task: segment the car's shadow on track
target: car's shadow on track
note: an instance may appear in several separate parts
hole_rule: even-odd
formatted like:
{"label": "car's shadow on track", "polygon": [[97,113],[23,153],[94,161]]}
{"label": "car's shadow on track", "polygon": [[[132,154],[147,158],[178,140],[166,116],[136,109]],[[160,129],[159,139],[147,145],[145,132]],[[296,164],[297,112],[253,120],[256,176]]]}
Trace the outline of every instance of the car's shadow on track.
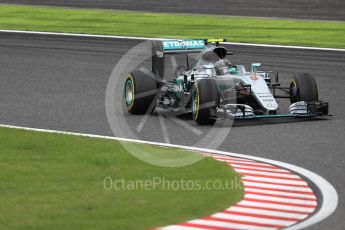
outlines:
{"label": "car's shadow on track", "polygon": [[156,111],[149,115],[156,120],[159,116],[163,116],[165,120],[173,117],[185,122],[185,125],[189,125],[198,128],[202,129],[212,127],[217,127],[221,128],[228,127],[239,127],[252,126],[271,125],[284,124],[293,123],[308,122],[319,121],[323,121],[330,120],[331,116],[320,117],[308,118],[299,118],[287,117],[265,118],[258,119],[238,120],[231,120],[228,122],[222,122],[222,119],[213,126],[211,125],[199,125],[195,123],[192,119],[192,114],[190,113],[180,114],[182,113],[176,113],[169,111],[159,112],[158,114]]}
{"label": "car's shadow on track", "polygon": [[[231,123],[230,123],[232,127],[254,126],[265,125],[284,124],[288,123],[307,122],[329,120],[331,116],[326,116],[328,117],[305,118],[293,118],[289,117],[281,118],[276,118],[266,119],[268,118],[260,119],[240,120],[235,120]],[[192,120],[192,116],[190,112],[189,114],[182,114],[177,116],[179,119],[187,121]]]}
{"label": "car's shadow on track", "polygon": [[307,122],[317,121],[324,120],[329,120],[329,117],[322,117],[318,118],[282,118],[264,119],[244,120],[235,120],[232,125],[234,127],[252,126],[265,125],[285,124],[288,123]]}

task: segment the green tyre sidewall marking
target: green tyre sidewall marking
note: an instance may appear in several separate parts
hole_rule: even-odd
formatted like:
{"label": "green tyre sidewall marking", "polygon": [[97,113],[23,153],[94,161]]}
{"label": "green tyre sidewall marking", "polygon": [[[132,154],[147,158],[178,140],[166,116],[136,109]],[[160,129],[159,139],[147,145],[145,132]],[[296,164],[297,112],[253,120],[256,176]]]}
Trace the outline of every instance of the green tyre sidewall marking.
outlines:
{"label": "green tyre sidewall marking", "polygon": [[[127,78],[125,85],[125,90],[124,88],[125,92],[124,91],[125,95],[125,101],[128,111],[130,111],[134,104],[135,98],[135,91],[134,80],[132,76],[130,74]],[[131,85],[130,87],[131,87],[132,92],[132,96],[131,100],[129,100],[128,95],[128,87],[126,86]]]}

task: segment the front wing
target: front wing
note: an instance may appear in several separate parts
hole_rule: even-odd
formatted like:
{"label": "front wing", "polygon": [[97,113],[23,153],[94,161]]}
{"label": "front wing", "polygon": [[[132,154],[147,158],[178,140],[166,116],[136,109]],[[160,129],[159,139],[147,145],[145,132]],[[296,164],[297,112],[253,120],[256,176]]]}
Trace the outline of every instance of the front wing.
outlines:
{"label": "front wing", "polygon": [[217,117],[221,118],[232,118],[236,120],[260,119],[275,118],[285,118],[289,117],[302,118],[311,118],[316,117],[325,116],[329,115],[328,106],[328,102],[310,102],[300,101],[292,104],[289,108],[289,113],[285,114],[276,114],[256,115],[251,107],[247,105],[237,104],[230,104],[222,106],[217,112],[220,116]]}

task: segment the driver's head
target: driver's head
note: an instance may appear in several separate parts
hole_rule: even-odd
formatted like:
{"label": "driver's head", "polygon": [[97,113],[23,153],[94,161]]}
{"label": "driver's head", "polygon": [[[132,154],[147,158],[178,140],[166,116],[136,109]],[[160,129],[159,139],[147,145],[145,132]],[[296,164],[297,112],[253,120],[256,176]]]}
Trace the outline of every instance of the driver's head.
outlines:
{"label": "driver's head", "polygon": [[220,60],[215,63],[215,68],[217,76],[218,75],[223,75],[227,74],[229,70],[229,66],[231,65],[230,61],[226,59],[222,59]]}

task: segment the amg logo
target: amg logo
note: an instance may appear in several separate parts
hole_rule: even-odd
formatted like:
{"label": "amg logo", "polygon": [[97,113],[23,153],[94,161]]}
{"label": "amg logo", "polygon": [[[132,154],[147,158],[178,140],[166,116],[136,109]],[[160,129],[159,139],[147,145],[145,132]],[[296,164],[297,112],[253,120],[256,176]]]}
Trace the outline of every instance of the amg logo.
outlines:
{"label": "amg logo", "polygon": [[159,51],[156,51],[156,54],[158,58],[163,58],[164,57],[164,53]]}
{"label": "amg logo", "polygon": [[175,84],[174,87],[174,91],[177,92],[183,92],[184,90],[182,84]]}
{"label": "amg logo", "polygon": [[216,110],[217,113],[224,113],[226,111],[224,109],[217,107]]}

